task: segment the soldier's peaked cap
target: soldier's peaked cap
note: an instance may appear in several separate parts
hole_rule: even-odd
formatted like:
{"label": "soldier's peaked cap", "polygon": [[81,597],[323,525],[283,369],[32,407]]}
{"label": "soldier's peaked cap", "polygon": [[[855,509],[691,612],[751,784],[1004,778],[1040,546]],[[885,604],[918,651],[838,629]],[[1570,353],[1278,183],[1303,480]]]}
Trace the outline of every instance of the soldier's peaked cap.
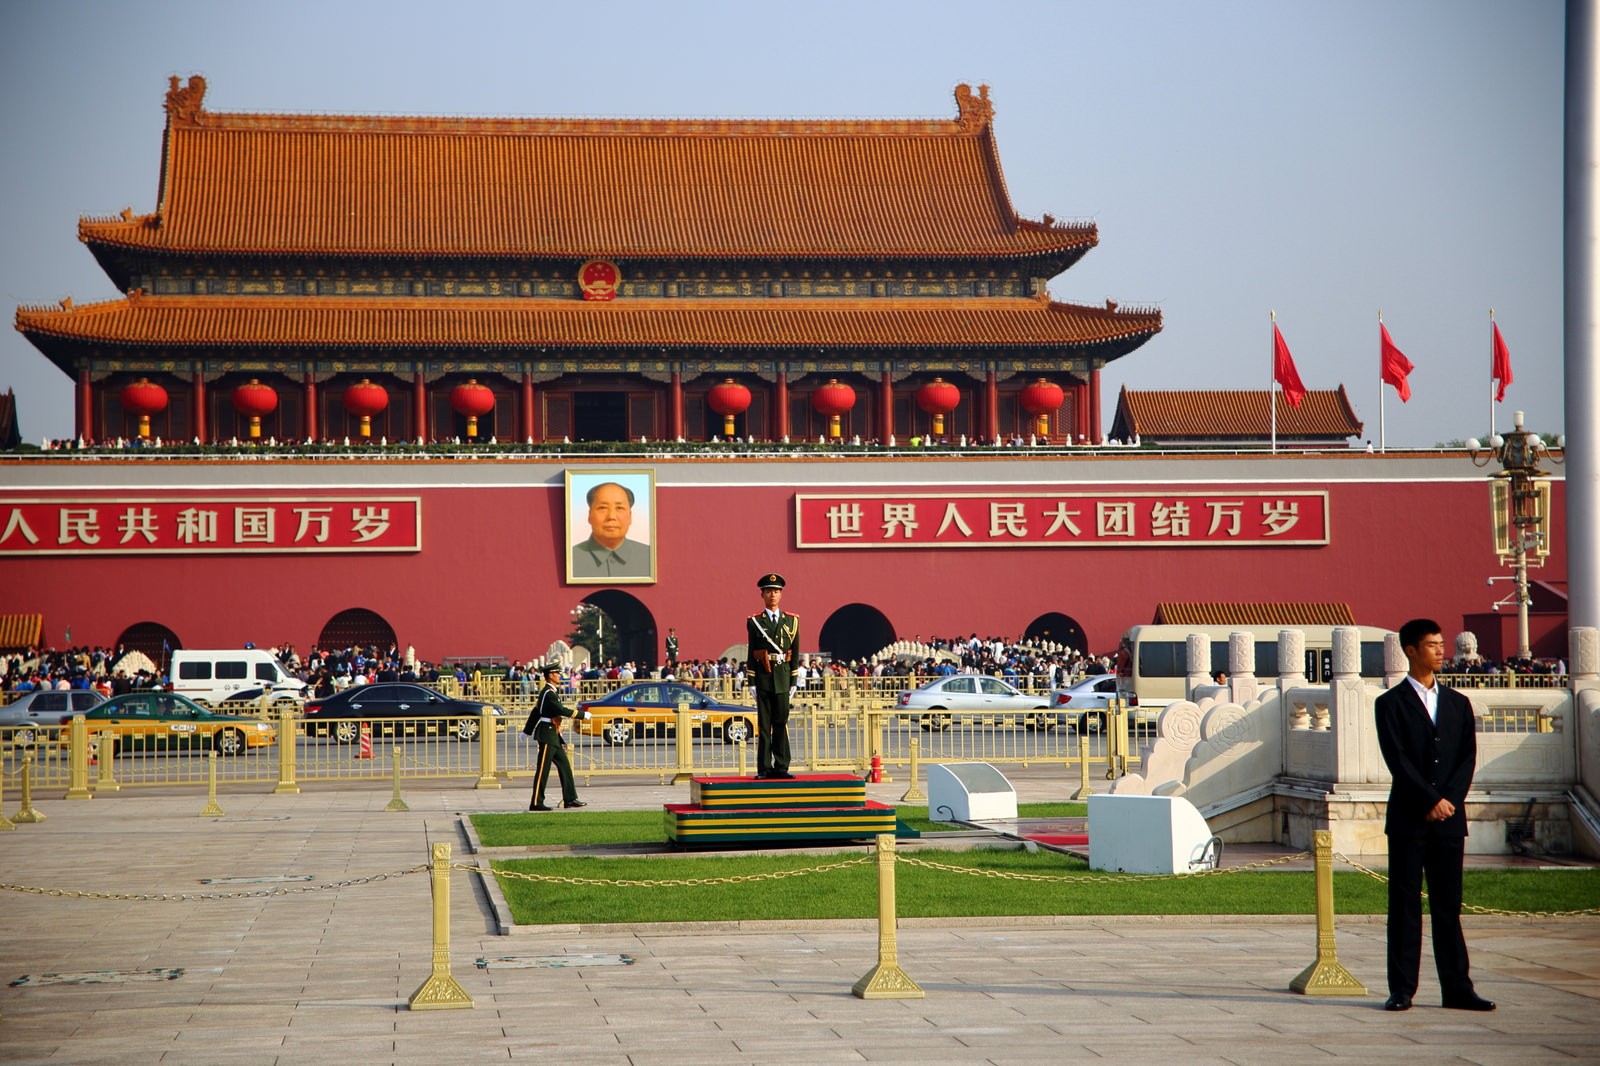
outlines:
{"label": "soldier's peaked cap", "polygon": [[768,573],[758,579],[758,588],[763,590],[768,589],[783,589],[786,584],[785,579],[780,575],[776,573]]}

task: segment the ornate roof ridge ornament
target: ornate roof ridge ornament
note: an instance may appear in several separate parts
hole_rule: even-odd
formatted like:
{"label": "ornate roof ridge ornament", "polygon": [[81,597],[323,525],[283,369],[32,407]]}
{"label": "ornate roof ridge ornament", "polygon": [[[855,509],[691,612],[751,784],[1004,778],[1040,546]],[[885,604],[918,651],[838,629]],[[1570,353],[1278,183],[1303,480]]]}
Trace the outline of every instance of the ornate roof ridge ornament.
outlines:
{"label": "ornate roof ridge ornament", "polygon": [[958,125],[963,132],[979,132],[992,121],[994,114],[993,106],[989,98],[989,86],[983,83],[978,87],[978,91],[975,95],[970,84],[963,83],[956,85],[955,94],[958,109]]}
{"label": "ornate roof ridge ornament", "polygon": [[203,111],[202,105],[207,83],[201,74],[194,74],[189,77],[187,85],[180,88],[178,75],[169,75],[169,86],[165,105],[169,120],[175,124],[196,125],[200,123],[199,117]]}

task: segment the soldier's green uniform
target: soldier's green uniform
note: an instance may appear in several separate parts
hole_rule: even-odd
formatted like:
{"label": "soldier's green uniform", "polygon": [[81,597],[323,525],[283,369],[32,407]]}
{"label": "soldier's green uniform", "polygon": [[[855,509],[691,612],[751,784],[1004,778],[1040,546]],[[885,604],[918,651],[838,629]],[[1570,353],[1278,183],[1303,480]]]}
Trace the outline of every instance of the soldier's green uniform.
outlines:
{"label": "soldier's green uniform", "polygon": [[789,771],[790,751],[787,730],[794,670],[799,658],[799,620],[797,616],[783,612],[778,605],[786,582],[780,574],[769,573],[757,580],[766,608],[747,619],[747,670],[755,689],[758,724],[758,749],[757,778],[789,779],[793,776]]}

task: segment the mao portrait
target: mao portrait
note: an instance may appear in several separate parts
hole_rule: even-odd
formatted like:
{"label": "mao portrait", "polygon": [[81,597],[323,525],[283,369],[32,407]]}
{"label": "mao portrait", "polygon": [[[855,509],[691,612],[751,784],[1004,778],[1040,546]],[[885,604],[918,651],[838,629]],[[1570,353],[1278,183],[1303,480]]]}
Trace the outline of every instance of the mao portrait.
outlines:
{"label": "mao portrait", "polygon": [[568,551],[567,582],[573,584],[653,583],[656,579],[655,536],[655,506],[653,470],[631,470],[573,471],[566,471],[566,543]]}

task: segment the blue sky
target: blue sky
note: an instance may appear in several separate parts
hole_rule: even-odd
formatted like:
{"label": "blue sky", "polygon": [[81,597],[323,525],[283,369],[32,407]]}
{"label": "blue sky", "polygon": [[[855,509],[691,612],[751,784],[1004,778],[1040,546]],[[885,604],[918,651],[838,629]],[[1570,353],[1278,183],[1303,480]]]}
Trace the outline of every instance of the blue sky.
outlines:
{"label": "blue sky", "polygon": [[[1346,386],[1371,439],[1378,440],[1378,311],[1416,368],[1409,404],[1386,391],[1387,445],[1424,446],[1487,432],[1490,307],[1509,341],[1516,380],[1495,415],[1500,429],[1522,408],[1532,429],[1561,432],[1561,180],[1563,5],[1557,0],[1424,0],[1319,2],[745,3],[387,3],[284,0],[272,5],[12,1],[1,9],[0,294],[10,305],[110,299],[117,293],[75,237],[78,217],[154,207],[167,75],[204,74],[210,110],[404,114],[815,117],[953,116],[955,84],[989,82],[1007,187],[1020,213],[1096,220],[1102,244],[1050,286],[1057,299],[1161,306],[1166,331],[1102,375],[1107,426],[1120,388],[1265,388],[1270,368],[1270,311],[1275,310],[1308,388]],[[13,329],[0,336],[0,390],[14,388],[26,439],[72,433],[71,383]]]}

